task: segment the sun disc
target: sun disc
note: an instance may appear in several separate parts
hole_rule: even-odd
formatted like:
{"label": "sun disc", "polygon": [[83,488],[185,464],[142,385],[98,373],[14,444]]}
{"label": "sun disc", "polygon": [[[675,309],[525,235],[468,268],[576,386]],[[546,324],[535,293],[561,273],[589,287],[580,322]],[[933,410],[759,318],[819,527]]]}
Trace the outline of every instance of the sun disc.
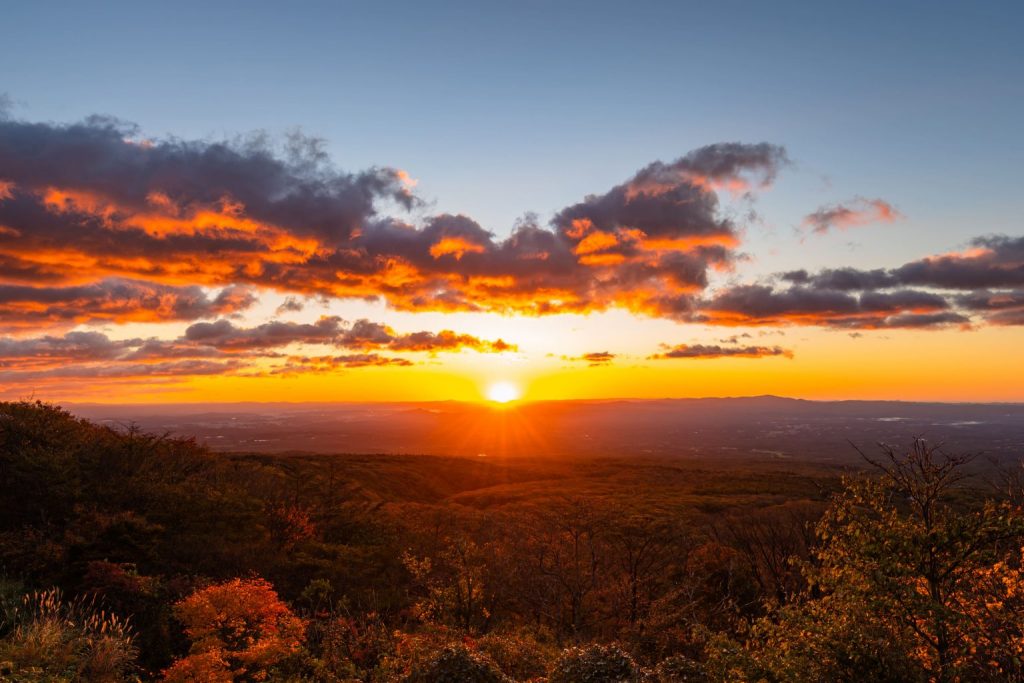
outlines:
{"label": "sun disc", "polygon": [[487,398],[492,401],[498,403],[506,403],[519,399],[520,393],[519,388],[510,382],[503,381],[491,384],[487,390]]}

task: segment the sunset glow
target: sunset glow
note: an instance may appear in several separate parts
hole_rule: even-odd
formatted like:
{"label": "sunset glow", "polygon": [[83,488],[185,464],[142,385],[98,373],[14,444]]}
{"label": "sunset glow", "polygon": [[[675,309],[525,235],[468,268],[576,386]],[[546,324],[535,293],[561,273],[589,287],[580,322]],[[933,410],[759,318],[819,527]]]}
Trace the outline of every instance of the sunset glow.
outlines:
{"label": "sunset glow", "polygon": [[520,390],[511,382],[504,381],[497,382],[489,386],[487,390],[487,398],[495,403],[504,404],[514,401],[520,397]]}
{"label": "sunset glow", "polygon": [[[971,101],[986,112],[985,137],[965,135],[952,147],[945,130],[977,130],[964,112],[901,93],[907,81],[832,53],[848,87],[822,66],[758,50],[772,71],[722,68],[728,79],[710,79],[694,60],[632,52],[587,60],[589,41],[568,52],[576,70],[609,85],[608,69],[627,68],[637,87],[628,97],[601,97],[604,106],[536,118],[536,102],[568,102],[565,82],[537,63],[521,73],[500,59],[487,72],[495,91],[482,98],[461,81],[426,87],[452,70],[377,75],[402,86],[381,89],[347,71],[336,93],[290,81],[284,97],[234,93],[229,112],[188,105],[209,99],[204,79],[136,97],[126,90],[80,106],[55,94],[89,82],[34,63],[0,91],[0,398],[39,396],[62,401],[110,402],[498,400],[490,387],[514,376],[515,401],[775,394],[805,398],[890,398],[953,401],[1024,400],[1024,364],[1012,361],[1024,341],[1024,237],[1008,199],[1015,193],[999,140],[1014,140],[1019,128],[999,117],[1019,107],[1000,86]],[[232,50],[236,84],[262,80],[270,94],[281,82],[239,66],[267,56],[246,43]],[[822,90],[810,101],[787,100],[792,70],[808,70]],[[1008,83],[1014,59],[992,60],[971,53],[979,63],[965,72]],[[404,116],[403,86],[429,107],[414,127]],[[908,80],[933,93],[951,93],[938,69]],[[937,128],[910,142],[905,134],[911,111]],[[368,89],[377,108],[350,112],[347,94]],[[455,58],[425,45],[401,64]],[[533,57],[563,64],[562,36]],[[698,81],[707,109],[694,109],[691,89],[663,84]],[[338,70],[294,62],[321,74],[306,84],[340,78]],[[3,43],[13,64],[22,34],[14,33]],[[603,36],[610,25],[593,9],[592,28]],[[524,54],[492,35],[499,55]],[[654,22],[668,38],[683,19]],[[193,73],[205,73],[201,55],[188,53]]]}
{"label": "sunset glow", "polygon": [[1024,140],[1024,2],[578,0],[497,2],[83,2],[6,0],[0,29],[0,681],[481,683],[1024,681],[1024,224],[1020,199]]}

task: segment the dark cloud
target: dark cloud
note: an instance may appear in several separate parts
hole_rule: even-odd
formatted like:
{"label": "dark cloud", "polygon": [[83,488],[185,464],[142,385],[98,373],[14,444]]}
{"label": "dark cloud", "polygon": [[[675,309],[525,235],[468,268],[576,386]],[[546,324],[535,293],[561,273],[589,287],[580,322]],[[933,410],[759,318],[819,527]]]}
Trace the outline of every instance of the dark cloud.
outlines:
{"label": "dark cloud", "polygon": [[991,236],[975,238],[964,251],[922,258],[892,269],[861,270],[852,268],[822,270],[814,275],[802,270],[784,273],[779,276],[789,282],[825,289],[860,290],[893,287],[930,287],[938,289],[967,290],[1024,286],[1024,237]]}
{"label": "dark cloud", "polygon": [[365,320],[349,325],[337,317],[324,317],[312,324],[273,322],[248,328],[237,326],[229,320],[220,320],[210,323],[197,323],[187,328],[184,335],[176,339],[138,338],[115,340],[100,332],[71,331],[61,336],[48,335],[24,338],[0,337],[0,364],[59,361],[133,361],[196,358],[276,358],[282,355],[277,351],[293,344],[323,345],[348,348],[431,353],[469,349],[480,352],[497,353],[515,350],[515,346],[500,340],[492,341],[450,331],[397,334],[392,328]]}
{"label": "dark cloud", "polygon": [[777,356],[793,358],[792,352],[777,346],[768,347],[764,346],[736,346],[695,344],[691,345],[682,344],[675,346],[666,346],[664,352],[652,355],[649,359],[710,359],[735,357],[744,358],[757,358]]}
{"label": "dark cloud", "polygon": [[295,343],[308,344],[324,344],[357,349],[386,349],[394,351],[428,352],[432,353],[468,349],[480,352],[497,353],[517,350],[515,346],[500,339],[491,341],[453,331],[398,333],[389,326],[363,319],[358,320],[350,325],[337,316],[324,316],[314,323],[275,321],[248,328],[239,327],[227,320],[220,320],[210,323],[195,323],[185,330],[184,339],[222,349],[255,349],[280,347]]}
{"label": "dark cloud", "polygon": [[996,325],[1019,325],[1024,317],[1024,237],[997,236],[977,237],[962,251],[922,258],[891,269],[862,270],[853,268],[827,269],[814,273],[803,270],[780,273],[777,279],[788,284],[789,288],[780,290],[766,285],[742,286],[725,290],[704,302],[696,318],[733,324],[769,324],[773,319],[780,323],[819,324],[837,327],[938,327],[970,324],[972,314],[979,315],[984,322]]}
{"label": "dark cloud", "polygon": [[709,268],[729,268],[738,242],[737,226],[720,211],[716,190],[746,191],[769,184],[788,161],[784,149],[773,145],[729,143],[700,148],[672,163],[652,163],[624,183],[558,212],[549,228],[526,219],[503,241],[467,216],[443,214],[425,217],[417,226],[384,211],[417,206],[407,175],[396,169],[378,168],[347,174],[332,167],[319,141],[296,137],[276,147],[260,136],[227,142],[140,139],[137,128],[111,119],[93,118],[71,126],[0,120],[0,282],[64,287],[112,276],[178,286],[184,283],[212,287],[247,285],[298,295],[383,299],[398,309],[487,311],[543,314],[625,308],[643,314],[676,316],[691,309],[693,297],[707,286]]}
{"label": "dark cloud", "polygon": [[97,332],[70,332],[61,337],[48,335],[41,337],[20,339],[16,338],[0,338],[0,362],[9,361],[13,359],[50,359],[57,358],[65,360],[98,360],[115,358],[124,354],[126,350],[135,348],[142,344],[142,340],[137,339],[120,341],[111,340],[104,334]]}
{"label": "dark cloud", "polygon": [[816,234],[825,234],[834,229],[843,230],[852,227],[881,222],[892,222],[903,217],[901,213],[887,201],[880,199],[867,199],[860,196],[849,201],[821,207],[804,218],[802,226]]}
{"label": "dark cloud", "polygon": [[239,327],[230,321],[223,319],[208,323],[195,323],[187,328],[184,335],[184,340],[224,349],[253,349],[279,347],[294,343],[315,344],[331,344],[338,338],[344,328],[342,318],[335,316],[324,316],[314,323],[303,323],[275,321],[248,328]]}
{"label": "dark cloud", "polygon": [[65,365],[40,369],[0,369],[0,390],[8,391],[20,386],[54,380],[81,379],[115,379],[120,380],[202,376],[227,374],[239,370],[240,364],[236,361],[179,360],[154,363],[121,364],[79,364]]}
{"label": "dark cloud", "polygon": [[242,372],[261,374],[293,374],[304,371],[323,373],[333,369],[378,366],[408,366],[413,364],[407,359],[371,352],[310,356],[285,353],[287,348],[295,344],[428,353],[448,352],[470,349],[483,353],[496,353],[514,350],[514,346],[500,340],[491,341],[449,331],[401,334],[386,326],[363,319],[350,325],[336,317],[323,317],[315,323],[306,324],[277,321],[247,328],[225,319],[193,324],[178,339],[138,338],[116,340],[96,331],[72,331],[61,336],[49,335],[26,338],[0,337],[0,390],[9,391],[19,385],[73,378],[100,378],[112,380],[144,380],[151,377],[183,379],[193,375],[224,374]]}
{"label": "dark cloud", "polygon": [[908,263],[890,272],[897,281],[910,285],[925,286],[947,289],[974,289],[1024,286],[1024,237],[992,236],[974,239],[971,243],[970,248],[963,252],[935,256]]}
{"label": "dark cloud", "polygon": [[880,289],[898,286],[899,282],[888,272],[882,269],[866,270],[860,270],[852,268],[841,268],[839,269],[825,269],[812,275],[805,270],[790,271],[780,275],[781,279],[795,284],[827,290],[838,290],[842,291]]}
{"label": "dark cloud", "polygon": [[870,291],[858,294],[842,291],[795,286],[780,290],[767,285],[740,285],[723,290],[701,304],[700,311],[694,317],[695,321],[713,324],[738,325],[817,325],[841,328],[855,328],[874,329],[900,327],[930,327],[969,322],[968,318],[949,310],[951,304],[943,297],[934,293],[918,290]]}
{"label": "dark cloud", "polygon": [[419,332],[396,336],[387,346],[390,350],[399,351],[420,351],[431,352],[470,349],[481,352],[498,353],[518,350],[516,346],[508,343],[501,339],[493,341],[482,340],[472,335],[456,333],[450,330],[444,330],[438,333],[426,332]]}
{"label": "dark cloud", "polygon": [[[288,295],[280,312],[296,312],[302,297],[383,300],[396,309],[536,314],[577,313],[623,308],[639,314],[726,325],[806,324],[846,328],[931,327],[968,323],[971,312],[995,324],[1016,324],[1018,306],[985,311],[933,290],[1004,293],[1024,287],[1024,237],[993,236],[975,239],[964,252],[932,256],[889,269],[781,273],[775,284],[739,285],[708,294],[710,272],[730,270],[736,262],[741,227],[720,204],[720,192],[749,193],[768,186],[789,162],[784,148],[769,144],[722,143],[697,149],[674,161],[650,163],[622,183],[558,211],[548,226],[529,216],[504,240],[466,215],[408,213],[409,208],[422,207],[405,172],[386,166],[352,174],[333,167],[321,141],[294,135],[278,145],[261,135],[227,141],[143,140],[135,127],[109,118],[92,118],[69,126],[0,119],[0,330],[14,332],[37,326],[224,318],[250,307],[261,288]],[[223,320],[189,329],[191,334],[210,335],[207,347],[225,350],[271,348],[284,338],[296,343],[333,343],[357,350],[439,350],[447,348],[509,349],[503,341],[485,342],[452,332],[399,334],[375,324],[272,323],[242,332]],[[807,217],[811,230],[824,230],[869,220],[893,220],[899,214],[883,199],[858,199],[823,208]]]}
{"label": "dark cloud", "polygon": [[957,296],[956,301],[959,307],[972,312],[980,314],[987,323],[994,325],[1007,326],[1024,325],[1024,290],[1008,290],[1002,291],[980,290],[972,293]]}
{"label": "dark cloud", "polygon": [[321,140],[292,135],[281,150],[272,147],[264,135],[228,142],[210,142],[173,140],[135,141],[140,131],[134,126],[111,118],[93,117],[71,126],[0,120],[0,177],[29,188],[51,187],[93,192],[123,208],[148,211],[162,201],[184,213],[193,207],[216,205],[227,198],[253,219],[281,226],[295,234],[320,238],[333,245],[345,242],[375,211],[375,204],[384,198],[408,205],[414,201],[399,171],[383,167],[356,174],[341,173],[329,165]]}
{"label": "dark cloud", "polygon": [[36,328],[42,325],[71,325],[83,323],[146,322],[181,320],[187,321],[237,313],[252,306],[257,299],[251,289],[243,286],[227,286],[212,298],[199,286],[176,286],[133,280],[111,278],[90,284],[55,287],[42,287],[0,283],[0,329]]}
{"label": "dark cloud", "polygon": [[290,356],[284,365],[274,370],[272,374],[287,375],[314,373],[329,373],[344,369],[372,367],[385,367],[390,366],[407,367],[415,364],[405,358],[383,356],[376,353],[360,354],[312,356]]}
{"label": "dark cloud", "polygon": [[1000,311],[1010,309],[1024,308],[1024,290],[999,291],[984,290],[968,294],[957,296],[955,300],[960,307],[973,311]]}
{"label": "dark cloud", "polygon": [[277,307],[276,312],[277,315],[290,312],[301,312],[304,308],[304,302],[293,296],[289,296],[285,298],[284,302]]}
{"label": "dark cloud", "polygon": [[774,179],[779,169],[788,162],[784,148],[765,143],[757,144],[726,143],[703,147],[671,163],[656,162],[642,169],[628,181],[601,195],[593,195],[559,213],[552,223],[583,253],[621,253],[602,247],[614,237],[623,238],[618,231],[632,229],[643,231],[646,239],[705,241],[712,244],[732,244],[735,238],[734,227],[729,221],[718,216],[718,198],[711,190],[722,186],[748,189],[748,174],[760,176],[760,185],[767,185]]}

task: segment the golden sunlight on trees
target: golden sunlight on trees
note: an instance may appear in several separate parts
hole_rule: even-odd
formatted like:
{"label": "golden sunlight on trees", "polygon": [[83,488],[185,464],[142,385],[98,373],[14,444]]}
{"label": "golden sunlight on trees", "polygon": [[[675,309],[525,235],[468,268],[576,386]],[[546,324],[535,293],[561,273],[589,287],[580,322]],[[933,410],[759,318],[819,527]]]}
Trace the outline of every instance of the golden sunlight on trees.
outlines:
{"label": "golden sunlight on trees", "polygon": [[1021,675],[1022,632],[1020,542],[1024,529],[1020,511],[1007,502],[988,501],[966,509],[957,499],[970,457],[944,455],[938,447],[917,439],[905,453],[886,446],[881,458],[868,458],[883,476],[850,482],[833,501],[817,529],[818,547],[804,567],[807,582],[805,599],[755,623],[746,655],[737,649],[721,673],[728,678],[743,670],[753,681],[762,676],[775,680],[905,680],[909,681],[1018,680]]}
{"label": "golden sunlight on trees", "polygon": [[236,579],[200,590],[175,605],[174,612],[185,628],[185,632],[191,642],[190,654],[174,663],[165,673],[165,681],[172,683],[207,681],[263,681],[268,679],[269,671],[283,660],[299,651],[304,635],[304,623],[280,600],[270,584],[262,579]]}

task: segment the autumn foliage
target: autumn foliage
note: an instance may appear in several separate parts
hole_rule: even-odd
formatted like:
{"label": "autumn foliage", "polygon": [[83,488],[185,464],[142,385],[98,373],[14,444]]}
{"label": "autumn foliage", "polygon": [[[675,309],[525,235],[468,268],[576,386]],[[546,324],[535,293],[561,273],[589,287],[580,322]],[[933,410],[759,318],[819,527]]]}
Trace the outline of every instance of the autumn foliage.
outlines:
{"label": "autumn foliage", "polygon": [[165,680],[174,683],[207,680],[264,681],[275,665],[298,652],[304,637],[304,624],[280,599],[269,583],[261,579],[235,579],[199,590],[175,605],[174,613],[184,626],[185,633],[191,642],[190,654],[177,662],[165,672]]}
{"label": "autumn foliage", "polygon": [[721,683],[1024,681],[1024,479],[1019,462],[991,463],[948,453],[925,440],[865,452],[864,469],[842,473],[800,464],[752,470],[677,465],[668,461],[482,463],[476,460],[421,457],[212,454],[190,441],[100,427],[43,404],[0,404],[0,681],[17,683],[95,681],[405,683],[444,681],[594,683],[703,681]]}

